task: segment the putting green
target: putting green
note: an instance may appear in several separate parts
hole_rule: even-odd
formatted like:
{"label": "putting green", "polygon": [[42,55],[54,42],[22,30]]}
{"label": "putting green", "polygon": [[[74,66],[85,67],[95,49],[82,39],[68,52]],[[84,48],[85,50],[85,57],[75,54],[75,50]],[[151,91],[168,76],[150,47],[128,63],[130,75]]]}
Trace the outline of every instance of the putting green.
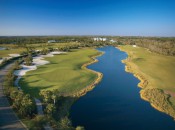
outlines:
{"label": "putting green", "polygon": [[97,50],[93,49],[80,49],[78,50],[74,50],[71,52],[66,53],[68,54],[55,55],[54,57],[44,58],[48,61],[50,61],[50,64],[39,66],[37,70],[32,71],[28,72],[27,73],[20,81],[20,85],[25,92],[37,97],[40,90],[48,89],[50,90],[57,89],[61,92],[68,94],[72,94],[79,91],[84,88],[91,83],[97,78],[96,74],[86,69],[82,69],[81,67],[83,64],[88,62],[92,60],[90,57],[99,53]]}

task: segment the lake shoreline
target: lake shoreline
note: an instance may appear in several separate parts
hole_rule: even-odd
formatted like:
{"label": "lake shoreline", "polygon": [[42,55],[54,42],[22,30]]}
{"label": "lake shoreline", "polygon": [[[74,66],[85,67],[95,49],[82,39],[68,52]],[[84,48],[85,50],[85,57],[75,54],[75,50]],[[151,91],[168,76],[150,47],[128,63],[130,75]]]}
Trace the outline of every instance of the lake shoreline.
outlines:
{"label": "lake shoreline", "polygon": [[[80,98],[80,97],[85,95],[87,92],[92,91],[95,87],[95,85],[99,83],[101,80],[103,76],[103,74],[94,70],[88,69],[87,66],[95,63],[99,61],[95,58],[98,57],[104,54],[104,52],[98,52],[98,53],[92,56],[90,56],[90,60],[87,62],[83,64],[82,63],[81,69],[85,69],[84,70],[92,72],[96,74],[97,76],[95,80],[86,87],[79,91],[75,94],[74,93],[70,95],[64,95],[66,96],[70,96],[76,99],[76,98]],[[19,87],[21,90],[21,86],[18,85],[19,81],[22,76],[22,74],[17,81],[14,81],[17,83],[15,83],[17,87]],[[47,63],[46,63],[38,66],[46,65],[44,64],[50,64],[50,62],[48,61],[43,57],[41,57],[42,60],[46,62],[47,61]],[[35,69],[32,70],[36,70],[38,68],[37,65]],[[31,70],[26,71],[28,72],[29,71],[33,71]],[[26,74],[25,72],[24,75]],[[70,111],[69,109],[68,111]]]}
{"label": "lake shoreline", "polygon": [[[138,83],[138,87],[142,90],[140,90],[140,95],[141,99],[142,99],[150,103],[151,106],[155,109],[159,111],[167,114],[173,118],[175,121],[175,116],[173,112],[173,115],[162,108],[157,104],[153,102],[151,102],[149,98],[143,95],[145,95],[145,90],[146,90],[149,83],[147,79],[141,74],[142,72],[135,73],[135,72],[131,64],[132,63],[131,59],[133,58],[131,56],[133,55],[128,54],[130,53],[126,51],[119,47],[115,47],[118,49],[121,51],[122,51],[126,52],[128,56],[127,58],[122,60],[122,63],[126,64],[125,65],[125,71],[129,73],[132,73],[134,76],[135,77],[141,82]],[[169,101],[168,102],[169,106],[171,106],[173,109],[173,107]],[[168,94],[164,93],[165,92],[161,89],[162,90],[165,96],[166,95]]]}
{"label": "lake shoreline", "polygon": [[96,58],[103,55],[105,53],[103,52],[99,52],[99,54],[94,55],[90,57],[91,59],[92,60],[86,63],[81,66],[81,69],[84,69],[91,72],[95,73],[97,77],[91,84],[86,87],[75,94],[73,94],[73,97],[78,97],[78,98],[85,95],[87,92],[91,91],[95,88],[95,84],[96,85],[102,80],[103,74],[100,72],[98,72],[94,70],[89,69],[86,67],[97,62],[99,61],[96,59]]}

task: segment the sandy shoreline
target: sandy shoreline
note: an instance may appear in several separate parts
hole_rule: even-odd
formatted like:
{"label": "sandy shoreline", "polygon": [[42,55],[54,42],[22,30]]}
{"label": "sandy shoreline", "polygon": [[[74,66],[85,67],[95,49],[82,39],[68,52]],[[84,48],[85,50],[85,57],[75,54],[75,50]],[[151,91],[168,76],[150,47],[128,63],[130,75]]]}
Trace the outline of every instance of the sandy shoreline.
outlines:
{"label": "sandy shoreline", "polygon": [[[169,115],[170,114],[166,113],[166,111],[161,108],[162,107],[157,106],[153,103],[149,101],[150,100],[146,98],[148,97],[143,96],[144,90],[145,88],[146,90],[146,86],[147,87],[149,82],[148,81],[144,76],[138,73],[135,73],[132,68],[130,64],[129,66],[129,62],[131,62],[126,60],[129,58],[125,58],[127,59],[122,60],[122,63],[126,64],[125,65],[125,71],[133,74],[136,78],[140,80],[139,84],[138,82],[138,87],[140,87],[141,88],[140,93],[141,100],[142,99],[148,102],[149,102],[152,107],[161,112],[165,113]],[[118,49],[122,51],[123,51],[121,48],[117,47],[116,48]],[[126,52],[129,57],[129,53],[125,51],[123,52]],[[175,118],[174,116],[173,118]]]}
{"label": "sandy shoreline", "polygon": [[102,53],[92,56],[91,57],[92,60],[90,62],[86,63],[81,66],[82,69],[85,69],[94,73],[98,76],[97,77],[95,80],[96,81],[94,81],[89,85],[75,94],[73,94],[73,97],[79,97],[83,96],[88,92],[94,89],[95,85],[97,85],[101,80],[103,76],[103,74],[94,70],[88,69],[87,66],[94,63],[98,62],[99,61],[95,58],[98,57],[104,54],[104,52],[100,52]]}
{"label": "sandy shoreline", "polygon": [[[134,76],[135,77],[141,81],[138,83],[138,87],[142,88],[142,89],[147,87],[148,83],[147,79],[142,75],[138,73],[135,73],[132,69],[131,65],[129,65],[129,61],[126,61],[129,59],[127,58],[123,60],[122,59],[122,63],[126,64],[125,65],[125,71],[129,73],[132,73]],[[117,47],[116,48],[118,49],[122,51],[123,51],[121,48]],[[126,52],[128,56],[130,55],[128,54],[130,53]]]}

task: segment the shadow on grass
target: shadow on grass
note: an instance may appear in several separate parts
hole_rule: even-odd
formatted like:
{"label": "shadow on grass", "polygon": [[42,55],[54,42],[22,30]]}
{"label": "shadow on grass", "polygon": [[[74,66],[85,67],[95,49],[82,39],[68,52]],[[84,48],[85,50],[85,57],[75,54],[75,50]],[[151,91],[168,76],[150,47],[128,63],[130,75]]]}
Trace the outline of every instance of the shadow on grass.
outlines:
{"label": "shadow on grass", "polygon": [[66,96],[67,97],[62,96],[58,103],[57,102],[58,108],[56,115],[53,117],[57,120],[60,120],[62,117],[69,116],[70,112],[70,110],[72,106],[78,99],[78,97]]}
{"label": "shadow on grass", "polygon": [[[43,68],[48,68],[48,67],[46,67],[46,65],[45,66],[39,66],[37,69],[41,69],[42,68],[43,69]],[[47,65],[48,66],[48,65]]]}
{"label": "shadow on grass", "polygon": [[145,61],[145,59],[143,58],[135,58],[131,61],[136,62]]}
{"label": "shadow on grass", "polygon": [[[77,52],[79,50],[77,49],[72,49],[68,52]],[[68,54],[66,53],[64,53],[64,54]],[[62,53],[62,54],[63,54],[63,53]]]}
{"label": "shadow on grass", "polygon": [[[26,93],[31,95],[33,97],[40,98],[39,94],[41,90],[47,89],[53,87],[51,86],[45,86],[43,87],[39,86],[31,87],[28,85],[29,84],[23,81],[23,79],[21,79],[20,82],[21,89]],[[39,81],[40,80],[36,80],[34,81],[28,83],[30,83],[34,83]]]}
{"label": "shadow on grass", "polygon": [[35,83],[41,80],[35,80],[27,83]]}
{"label": "shadow on grass", "polygon": [[60,54],[56,54],[59,55],[69,55],[66,53],[62,53]]}

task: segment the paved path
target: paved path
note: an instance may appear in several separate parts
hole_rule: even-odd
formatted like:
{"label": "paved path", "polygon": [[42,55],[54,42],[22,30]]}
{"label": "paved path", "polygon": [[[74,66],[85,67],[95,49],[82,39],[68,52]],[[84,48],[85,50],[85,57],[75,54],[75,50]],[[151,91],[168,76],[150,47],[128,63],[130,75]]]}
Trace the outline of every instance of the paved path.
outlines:
{"label": "paved path", "polygon": [[37,108],[38,115],[44,115],[41,101],[39,99],[35,98],[35,100]]}
{"label": "paved path", "polygon": [[[41,101],[39,99],[35,98],[36,105],[37,107],[38,115],[44,115]],[[53,130],[48,123],[45,125],[44,124],[44,129],[47,130]]]}
{"label": "paved path", "polygon": [[2,69],[0,69],[0,130],[24,130],[26,129],[21,122],[14,112],[12,108],[11,108],[7,99],[3,92],[3,85],[2,87],[3,82],[4,74],[5,76],[9,69],[14,64],[10,64],[6,66]]}

